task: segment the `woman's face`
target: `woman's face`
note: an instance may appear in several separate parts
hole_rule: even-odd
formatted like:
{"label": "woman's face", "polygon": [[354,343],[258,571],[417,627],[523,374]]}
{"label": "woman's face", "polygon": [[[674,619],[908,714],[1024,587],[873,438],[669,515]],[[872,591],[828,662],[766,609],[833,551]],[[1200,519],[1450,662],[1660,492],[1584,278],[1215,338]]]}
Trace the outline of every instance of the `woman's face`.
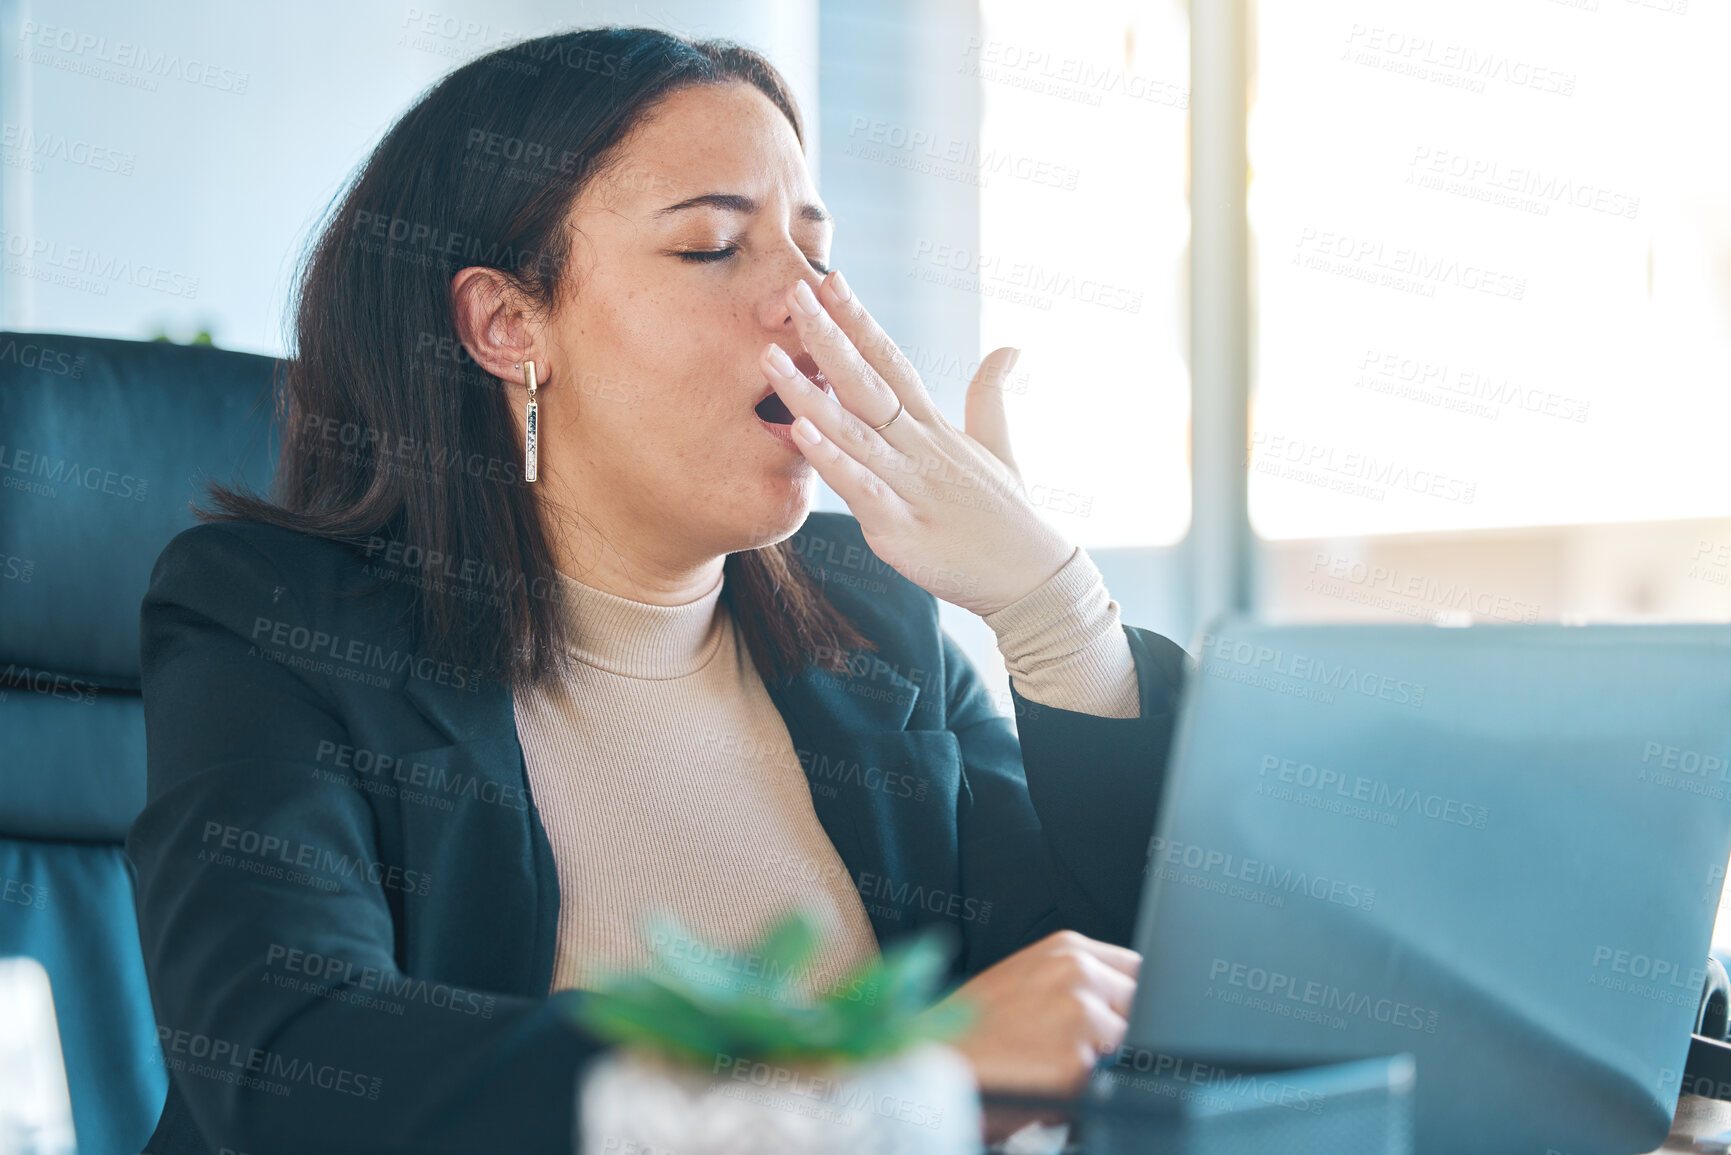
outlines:
{"label": "woman's face", "polygon": [[778,343],[815,379],[817,370],[795,333],[785,298],[797,279],[816,285],[827,266],[832,231],[791,126],[773,103],[748,83],[687,88],[669,97],[625,139],[616,172],[591,182],[569,214],[571,290],[536,338],[548,371],[539,404],[541,479],[555,483],[543,491],[610,536],[653,534],[663,561],[706,558],[777,541],[799,528],[810,506],[817,478],[787,434],[759,417],[755,409],[771,389],[757,363],[766,343]]}

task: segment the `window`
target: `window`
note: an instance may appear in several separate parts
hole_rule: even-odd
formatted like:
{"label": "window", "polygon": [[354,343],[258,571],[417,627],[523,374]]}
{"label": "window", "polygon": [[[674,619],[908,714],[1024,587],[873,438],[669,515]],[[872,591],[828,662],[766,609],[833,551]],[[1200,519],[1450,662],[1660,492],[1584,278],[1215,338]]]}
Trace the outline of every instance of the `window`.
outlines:
{"label": "window", "polygon": [[[1325,1],[1299,6],[1269,2],[1258,13],[1258,76],[1248,131],[1258,320],[1249,484],[1251,523],[1262,540],[1260,606],[1271,617],[1443,621],[1725,620],[1731,617],[1731,491],[1722,466],[1731,406],[1731,162],[1722,146],[1729,90],[1720,61],[1731,27],[1726,7],[1683,0],[1521,0],[1520,4]],[[1731,920],[1721,920],[1714,947],[1731,949]]]}
{"label": "window", "polygon": [[1189,90],[1189,47],[1185,8],[1171,0],[1131,0],[1066,7],[1007,0],[982,0],[982,32],[960,63],[978,77],[982,96],[979,252],[934,262],[937,274],[981,293],[982,351],[1013,344],[1024,351],[1005,386],[1015,451],[1032,500],[1074,540],[1089,548],[1171,545],[1185,536],[1190,517],[1185,255],[1190,233],[1184,171]]}
{"label": "window", "polygon": [[1716,517],[1731,513],[1718,451],[1731,413],[1731,166],[1713,141],[1723,128],[1725,85],[1717,64],[1727,24],[1722,7],[1671,0],[1581,0],[1522,4],[1334,3],[1262,6],[1258,91],[1249,131],[1260,316],[1250,504],[1254,528],[1270,539]]}

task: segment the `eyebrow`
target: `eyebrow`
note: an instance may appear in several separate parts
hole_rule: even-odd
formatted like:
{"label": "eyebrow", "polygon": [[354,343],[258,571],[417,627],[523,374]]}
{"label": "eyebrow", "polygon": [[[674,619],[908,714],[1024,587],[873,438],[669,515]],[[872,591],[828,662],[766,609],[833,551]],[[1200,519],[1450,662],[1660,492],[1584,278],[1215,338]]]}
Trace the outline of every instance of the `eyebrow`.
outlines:
{"label": "eyebrow", "polygon": [[[696,207],[712,207],[736,213],[751,214],[759,211],[759,203],[751,197],[739,194],[712,193],[696,196],[658,210],[654,215],[658,218]],[[832,216],[820,206],[810,201],[798,205],[798,214],[801,219],[820,223],[832,220]]]}

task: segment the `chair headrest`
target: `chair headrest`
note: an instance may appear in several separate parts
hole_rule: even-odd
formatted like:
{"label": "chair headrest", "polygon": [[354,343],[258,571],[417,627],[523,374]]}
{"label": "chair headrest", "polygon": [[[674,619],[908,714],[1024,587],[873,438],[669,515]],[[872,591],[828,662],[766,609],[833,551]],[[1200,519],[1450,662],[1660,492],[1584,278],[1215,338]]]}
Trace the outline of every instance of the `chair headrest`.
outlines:
{"label": "chair headrest", "polygon": [[273,358],[200,346],[0,331],[0,669],[31,677],[41,670],[85,680],[103,688],[137,690],[139,683],[139,612],[154,562],[173,535],[196,523],[190,505],[208,506],[206,481],[242,482],[255,491],[267,491],[276,458],[271,436]]}

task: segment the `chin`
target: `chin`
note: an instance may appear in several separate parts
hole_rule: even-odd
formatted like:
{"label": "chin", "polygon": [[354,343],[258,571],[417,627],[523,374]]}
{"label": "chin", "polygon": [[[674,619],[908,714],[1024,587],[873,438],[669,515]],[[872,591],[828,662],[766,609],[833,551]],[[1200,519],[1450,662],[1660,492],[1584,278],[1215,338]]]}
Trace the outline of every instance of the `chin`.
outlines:
{"label": "chin", "polygon": [[741,549],[760,548],[777,543],[789,537],[803,525],[815,503],[817,480],[816,472],[807,465],[801,472],[803,476],[792,480],[782,479],[767,492],[752,514],[742,536],[747,542]]}

